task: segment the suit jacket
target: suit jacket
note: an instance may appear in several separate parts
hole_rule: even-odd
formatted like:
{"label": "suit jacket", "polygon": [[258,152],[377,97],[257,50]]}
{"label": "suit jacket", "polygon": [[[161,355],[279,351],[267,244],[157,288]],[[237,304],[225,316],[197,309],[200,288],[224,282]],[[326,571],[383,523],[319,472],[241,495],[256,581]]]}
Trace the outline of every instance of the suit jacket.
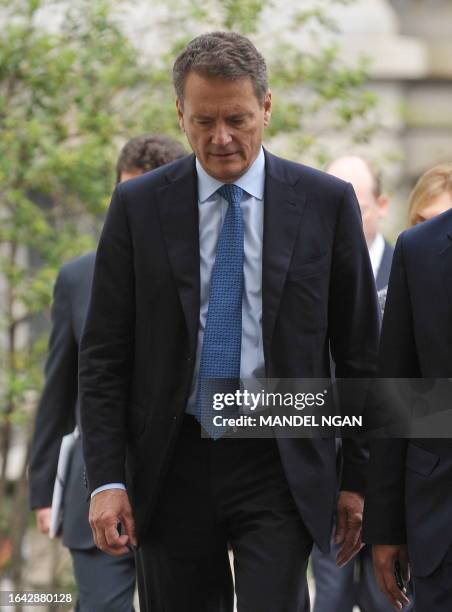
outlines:
{"label": "suit jacket", "polygon": [[377,272],[376,283],[377,291],[381,291],[383,289],[388,285],[392,262],[394,252],[394,248],[385,240],[385,245],[381,262]]}
{"label": "suit jacket", "polygon": [[[412,228],[401,235],[396,245],[383,322],[378,371],[381,377],[408,378],[446,378],[452,376],[452,210],[436,218]],[[448,439],[432,439],[392,440],[376,440],[371,443],[371,454],[364,520],[364,539],[367,543],[384,544],[399,544],[407,542],[413,574],[423,576],[430,574],[441,561],[452,542],[452,441]]]}
{"label": "suit jacket", "polygon": [[[84,447],[90,490],[110,482],[126,482],[135,518],[138,540],[147,528],[183,419],[193,374],[197,344],[200,281],[197,184],[194,156],[189,156],[116,187],[98,248],[91,301],[80,352],[80,386]],[[361,224],[359,208],[351,186],[325,173],[266,154],[262,285],[263,301],[262,333],[267,377],[329,377],[329,345],[335,361],[337,377],[373,376],[375,367],[378,329],[378,310],[373,276]],[[277,439],[287,479],[304,522],[321,548],[327,550],[336,495],[335,450],[334,439]],[[353,491],[364,487],[365,454],[359,446],[345,440],[342,486]]]}
{"label": "suit jacket", "polygon": [[[88,305],[95,260],[95,253],[91,252],[62,266],[55,285],[52,313],[52,327],[45,373],[45,384],[37,411],[29,471],[30,501],[32,508],[47,507],[51,505],[54,482],[56,474],[59,451],[63,435],[71,431],[79,420],[78,409],[77,375],[78,371],[78,348]],[[63,543],[70,548],[86,549],[94,546],[91,529],[88,522],[88,506],[86,500],[86,490],[83,484],[83,466],[82,445],[80,437],[76,443],[70,466],[64,495],[63,536]]]}

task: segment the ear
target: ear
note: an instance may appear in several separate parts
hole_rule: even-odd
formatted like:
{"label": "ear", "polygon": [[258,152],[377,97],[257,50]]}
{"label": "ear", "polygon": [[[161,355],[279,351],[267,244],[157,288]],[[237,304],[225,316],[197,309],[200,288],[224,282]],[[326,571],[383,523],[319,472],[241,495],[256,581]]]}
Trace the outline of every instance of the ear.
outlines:
{"label": "ear", "polygon": [[379,211],[379,217],[383,219],[386,215],[388,211],[389,200],[388,196],[384,195],[380,195],[377,200],[378,207]]}
{"label": "ear", "polygon": [[184,116],[183,105],[182,101],[178,98],[176,100],[176,106],[178,118],[179,125],[182,131],[185,132],[184,121]]}
{"label": "ear", "polygon": [[266,127],[269,125],[271,116],[272,104],[272,94],[271,90],[268,90],[265,97],[263,106],[264,110],[264,126]]}

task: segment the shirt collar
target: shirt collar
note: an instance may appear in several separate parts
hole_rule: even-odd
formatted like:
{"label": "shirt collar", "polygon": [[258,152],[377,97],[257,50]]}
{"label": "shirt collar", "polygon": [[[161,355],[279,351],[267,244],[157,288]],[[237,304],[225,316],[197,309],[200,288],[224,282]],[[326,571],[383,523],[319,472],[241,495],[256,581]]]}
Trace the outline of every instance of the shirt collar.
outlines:
{"label": "shirt collar", "polygon": [[[249,168],[234,184],[240,187],[248,194],[257,199],[262,200],[264,194],[265,172],[265,158],[262,146],[259,153],[255,160]],[[196,158],[196,167],[198,179],[198,186],[199,202],[202,203],[208,200],[224,183],[212,177],[206,172]]]}
{"label": "shirt collar", "polygon": [[369,247],[369,254],[373,271],[375,278],[376,278],[383,256],[385,245],[383,236],[379,233]]}

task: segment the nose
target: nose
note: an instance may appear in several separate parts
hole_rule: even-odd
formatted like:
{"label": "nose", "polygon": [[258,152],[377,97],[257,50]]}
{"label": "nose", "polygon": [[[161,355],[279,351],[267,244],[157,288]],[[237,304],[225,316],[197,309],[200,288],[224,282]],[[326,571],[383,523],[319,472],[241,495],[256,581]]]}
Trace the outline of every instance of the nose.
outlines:
{"label": "nose", "polygon": [[229,144],[233,140],[228,130],[226,125],[224,123],[220,123],[215,125],[212,136],[212,144],[218,146],[223,147]]}

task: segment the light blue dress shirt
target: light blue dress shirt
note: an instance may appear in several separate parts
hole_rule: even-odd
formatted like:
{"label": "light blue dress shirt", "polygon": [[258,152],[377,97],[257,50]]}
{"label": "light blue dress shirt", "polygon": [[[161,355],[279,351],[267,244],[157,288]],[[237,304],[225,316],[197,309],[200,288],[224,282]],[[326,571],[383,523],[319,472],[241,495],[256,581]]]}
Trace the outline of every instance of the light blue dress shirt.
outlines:
{"label": "light blue dress shirt", "polygon": [[[244,227],[244,287],[242,308],[241,379],[257,379],[265,376],[262,328],[262,254],[264,207],[265,157],[262,147],[256,159],[244,175],[233,182],[245,191],[241,205]],[[217,243],[229,203],[218,194],[218,190],[224,183],[210,176],[196,159],[196,166],[198,182],[199,238],[200,248],[200,311],[195,369],[186,413],[195,414],[196,394],[200,360],[209,301],[210,281],[215,258]],[[110,488],[126,489],[123,483],[110,483],[95,489],[91,495]]]}

